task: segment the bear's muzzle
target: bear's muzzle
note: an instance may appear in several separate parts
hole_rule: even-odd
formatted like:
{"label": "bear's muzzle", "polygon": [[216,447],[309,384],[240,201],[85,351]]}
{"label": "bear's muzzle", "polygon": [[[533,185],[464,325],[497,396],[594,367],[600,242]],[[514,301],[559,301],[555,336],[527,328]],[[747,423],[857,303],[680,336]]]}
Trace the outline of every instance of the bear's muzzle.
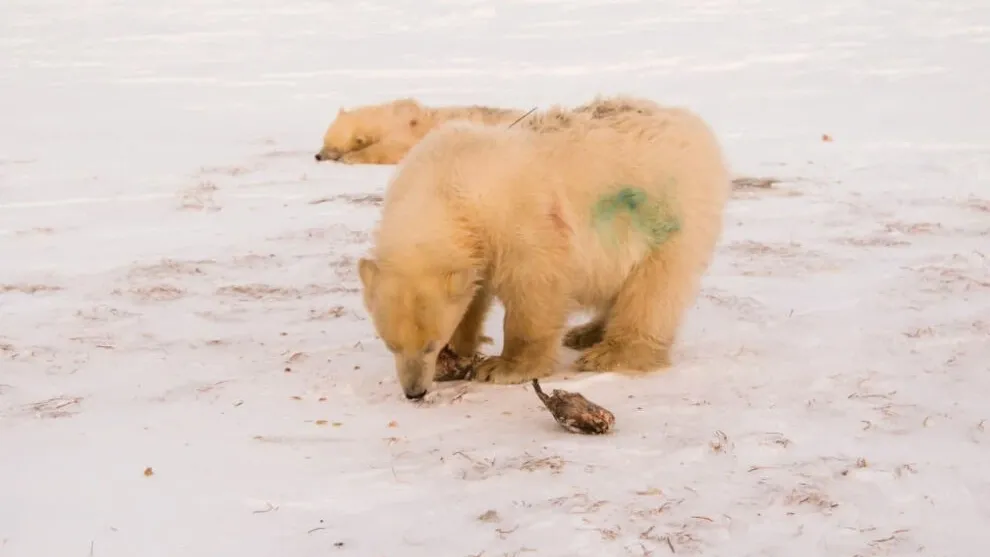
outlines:
{"label": "bear's muzzle", "polygon": [[314,157],[317,162],[329,160],[338,160],[342,157],[343,153],[337,150],[324,148],[320,152],[316,153]]}
{"label": "bear's muzzle", "polygon": [[433,378],[426,375],[427,367],[426,363],[421,359],[411,359],[403,362],[400,372],[399,380],[405,395],[408,400],[421,400],[427,393],[429,384]]}

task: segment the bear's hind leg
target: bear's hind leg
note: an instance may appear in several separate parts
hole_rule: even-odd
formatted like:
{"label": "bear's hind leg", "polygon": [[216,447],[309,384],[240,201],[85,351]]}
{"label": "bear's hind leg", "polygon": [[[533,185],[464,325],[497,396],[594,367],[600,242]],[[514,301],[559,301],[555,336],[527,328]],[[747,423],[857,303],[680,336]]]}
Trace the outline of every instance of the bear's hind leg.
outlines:
{"label": "bear's hind leg", "polygon": [[675,240],[652,252],[629,274],[612,307],[601,342],[585,350],[576,362],[576,367],[583,371],[611,371],[644,372],[671,366],[670,351],[684,312],[695,295],[698,277],[689,253]]}
{"label": "bear's hind leg", "polygon": [[567,319],[567,297],[562,294],[561,285],[545,280],[539,294],[525,287],[504,288],[501,297],[505,309],[503,350],[500,355],[487,358],[476,367],[474,380],[500,384],[515,384],[551,375],[554,370],[556,351],[560,343]]}
{"label": "bear's hind leg", "polygon": [[597,317],[585,324],[576,326],[567,331],[563,340],[563,345],[568,348],[575,350],[583,350],[591,347],[603,340],[606,321]]}
{"label": "bear's hind leg", "polygon": [[589,322],[574,327],[568,330],[563,339],[563,345],[568,348],[579,351],[587,349],[597,344],[603,340],[611,304],[607,306],[599,309],[594,316]]}

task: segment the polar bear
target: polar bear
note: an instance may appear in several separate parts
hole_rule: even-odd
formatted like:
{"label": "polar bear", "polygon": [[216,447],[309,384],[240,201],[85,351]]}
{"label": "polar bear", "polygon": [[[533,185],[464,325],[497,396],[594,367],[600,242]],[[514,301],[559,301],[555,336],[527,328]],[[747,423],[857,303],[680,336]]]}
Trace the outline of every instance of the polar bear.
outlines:
{"label": "polar bear", "polygon": [[358,107],[351,110],[339,109],[337,116],[325,132],[322,148],[314,155],[317,161],[332,160],[349,164],[397,164],[414,145],[431,130],[441,123],[453,120],[463,120],[492,125],[509,125],[525,114],[521,111],[475,105],[471,106],[427,107],[412,99],[399,99],[385,103]]}
{"label": "polar bear", "polygon": [[[715,134],[701,118],[685,108],[659,107],[646,113],[630,111],[549,132],[452,122],[437,128],[411,149],[389,180],[371,254],[358,260],[363,302],[380,337],[394,356],[399,383],[408,399],[422,398],[432,384],[438,351],[447,344],[459,355],[473,355],[480,345],[484,319],[494,297],[505,307],[504,342],[500,355],[486,358],[475,370],[474,380],[503,384],[517,383],[551,374],[560,342],[582,351],[576,363],[578,370],[641,372],[667,367],[682,316],[692,303],[722,231],[724,208],[730,192],[729,172]],[[565,331],[569,312],[590,308],[596,314],[589,323]]]}

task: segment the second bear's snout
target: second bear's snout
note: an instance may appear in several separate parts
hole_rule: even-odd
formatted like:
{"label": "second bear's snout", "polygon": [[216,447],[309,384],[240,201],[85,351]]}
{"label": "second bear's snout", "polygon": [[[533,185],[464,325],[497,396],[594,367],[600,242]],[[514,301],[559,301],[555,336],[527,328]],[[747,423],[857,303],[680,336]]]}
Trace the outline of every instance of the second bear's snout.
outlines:
{"label": "second bear's snout", "polygon": [[314,157],[317,162],[329,160],[339,160],[344,153],[334,150],[321,150],[320,152],[316,153]]}

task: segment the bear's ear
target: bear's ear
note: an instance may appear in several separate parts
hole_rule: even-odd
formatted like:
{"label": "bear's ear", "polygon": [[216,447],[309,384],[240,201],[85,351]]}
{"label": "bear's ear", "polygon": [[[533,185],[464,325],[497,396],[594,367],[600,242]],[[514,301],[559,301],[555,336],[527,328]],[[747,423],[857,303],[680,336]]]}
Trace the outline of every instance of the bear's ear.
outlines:
{"label": "bear's ear", "polygon": [[344,107],[339,107],[338,112],[338,116],[342,115],[346,113],[346,109],[345,111]]}
{"label": "bear's ear", "polygon": [[472,292],[475,287],[474,272],[470,269],[466,269],[447,272],[445,278],[445,284],[447,295],[451,298],[457,298]]}
{"label": "bear's ear", "polygon": [[365,289],[368,290],[372,290],[379,273],[379,268],[376,262],[371,259],[365,258],[361,258],[358,263],[359,277]]}

